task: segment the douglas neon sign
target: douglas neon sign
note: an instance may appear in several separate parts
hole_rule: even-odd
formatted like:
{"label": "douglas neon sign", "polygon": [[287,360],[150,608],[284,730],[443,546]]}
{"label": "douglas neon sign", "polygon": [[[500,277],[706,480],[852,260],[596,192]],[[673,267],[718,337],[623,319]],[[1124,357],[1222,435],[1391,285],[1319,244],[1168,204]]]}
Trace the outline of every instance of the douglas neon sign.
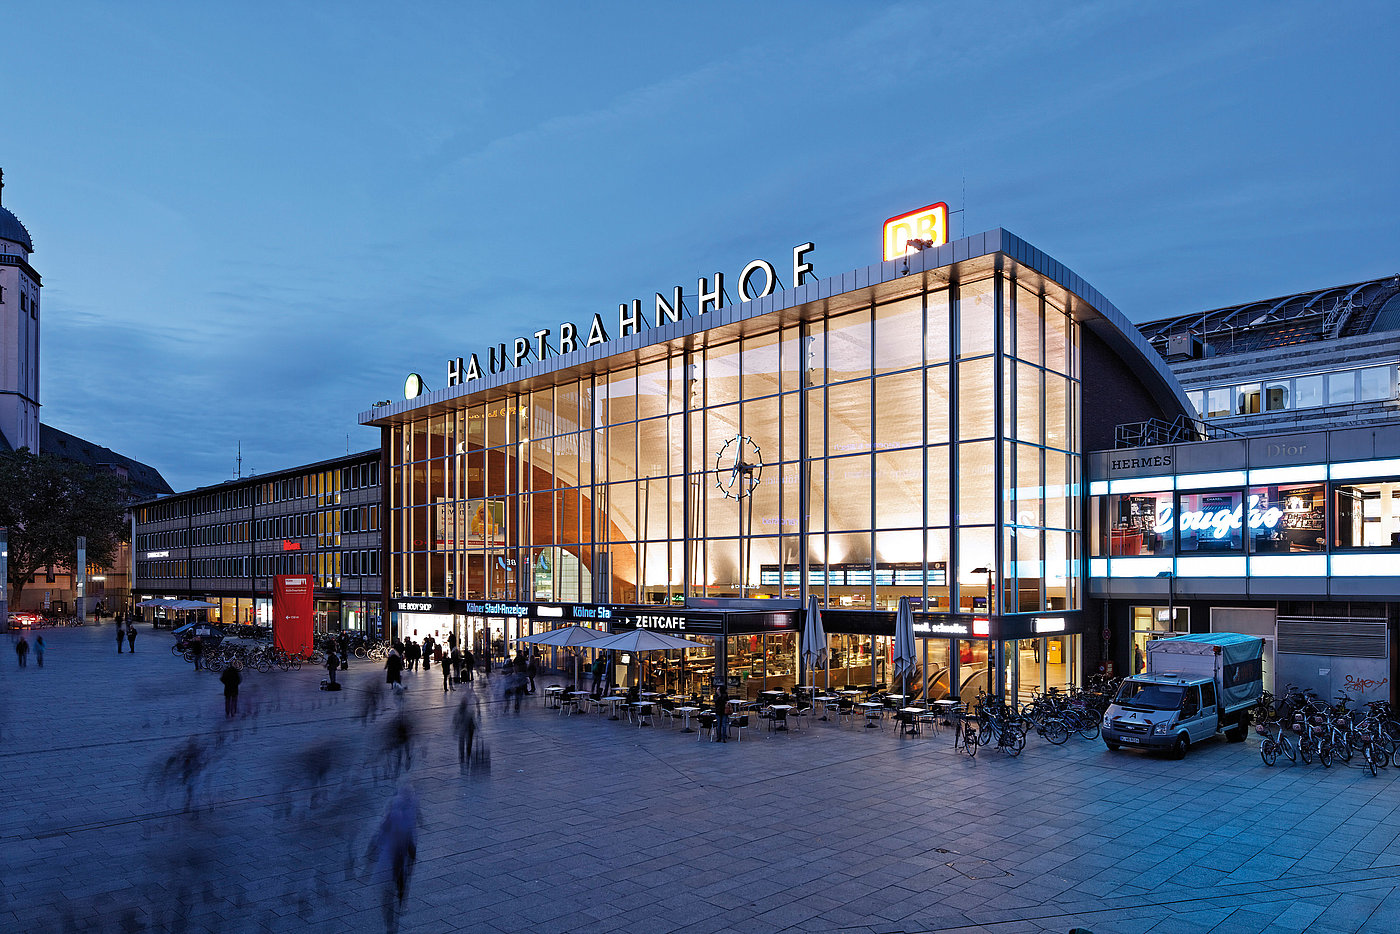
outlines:
{"label": "douglas neon sign", "polygon": [[[1241,529],[1245,520],[1244,504],[1237,504],[1232,508],[1226,507],[1202,510],[1183,510],[1180,516],[1179,530],[1206,533],[1217,539],[1224,538],[1232,531]],[[1248,509],[1248,524],[1251,529],[1275,530],[1283,519],[1284,511],[1275,505],[1262,505],[1263,496],[1257,494],[1249,496]],[[1158,535],[1173,531],[1173,506],[1167,502],[1157,507],[1155,531]]]}

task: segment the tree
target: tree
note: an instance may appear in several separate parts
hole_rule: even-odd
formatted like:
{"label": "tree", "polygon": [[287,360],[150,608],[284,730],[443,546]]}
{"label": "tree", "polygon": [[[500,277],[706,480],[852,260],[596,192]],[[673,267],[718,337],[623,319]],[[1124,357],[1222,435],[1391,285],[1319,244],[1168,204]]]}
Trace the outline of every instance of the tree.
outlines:
{"label": "tree", "polygon": [[16,605],[25,586],[42,567],[72,567],[76,559],[76,537],[87,537],[87,559],[90,564],[107,564],[114,560],[126,533],[125,515],[130,493],[124,480],[114,474],[91,469],[60,458],[33,454],[27,447],[11,453],[0,453],[0,526],[8,529],[8,582],[11,587],[11,604]]}

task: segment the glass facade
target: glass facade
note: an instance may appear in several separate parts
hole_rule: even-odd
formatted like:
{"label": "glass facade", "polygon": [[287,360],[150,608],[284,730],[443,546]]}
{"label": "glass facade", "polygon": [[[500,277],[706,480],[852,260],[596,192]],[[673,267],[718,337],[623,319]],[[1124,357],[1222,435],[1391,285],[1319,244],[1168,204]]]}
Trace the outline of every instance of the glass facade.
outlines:
{"label": "glass facade", "polygon": [[983,611],[988,595],[1000,615],[1078,609],[1079,380],[1076,326],[1066,312],[1067,295],[1037,277],[1035,289],[1000,274],[821,316],[751,321],[744,336],[703,332],[687,347],[656,347],[667,355],[642,363],[621,356],[597,361],[588,375],[561,375],[552,385],[510,386],[461,398],[454,409],[388,426],[390,585],[401,594],[471,599],[675,605],[705,597],[817,597],[825,606],[888,611],[905,595],[927,612]]}
{"label": "glass facade", "polygon": [[[678,339],[584,362],[363,421],[383,427],[386,449],[386,576],[390,598],[510,602],[513,617],[460,607],[439,619],[403,612],[400,629],[449,628],[491,658],[502,659],[516,638],[570,621],[592,623],[583,606],[697,607],[768,598],[803,606],[811,596],[830,612],[831,667],[814,677],[828,688],[893,682],[893,614],[902,596],[925,622],[908,694],[933,699],[962,691],[1033,690],[1077,678],[1082,603],[1080,331],[1085,305],[1048,277],[985,263],[973,274],[901,281],[893,296],[868,288],[745,318],[741,327],[718,323]],[[786,631],[692,635],[707,648],[626,663],[618,673],[662,688],[700,690],[721,667],[739,692],[792,687],[805,677],[790,608]]]}

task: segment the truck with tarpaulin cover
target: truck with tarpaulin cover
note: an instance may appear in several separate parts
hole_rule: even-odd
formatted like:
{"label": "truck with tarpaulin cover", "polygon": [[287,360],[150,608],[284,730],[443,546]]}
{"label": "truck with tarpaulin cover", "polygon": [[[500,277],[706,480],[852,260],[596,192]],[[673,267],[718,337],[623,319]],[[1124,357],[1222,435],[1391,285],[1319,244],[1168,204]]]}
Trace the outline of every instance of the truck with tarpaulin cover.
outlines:
{"label": "truck with tarpaulin cover", "polygon": [[1250,715],[1262,691],[1263,640],[1257,637],[1231,633],[1184,635],[1147,642],[1145,672],[1125,679],[1102,721],[1102,738],[1110,750],[1126,747],[1167,750],[1176,758],[1182,758],[1191,745],[1222,733],[1229,742],[1243,741],[1249,728]]}

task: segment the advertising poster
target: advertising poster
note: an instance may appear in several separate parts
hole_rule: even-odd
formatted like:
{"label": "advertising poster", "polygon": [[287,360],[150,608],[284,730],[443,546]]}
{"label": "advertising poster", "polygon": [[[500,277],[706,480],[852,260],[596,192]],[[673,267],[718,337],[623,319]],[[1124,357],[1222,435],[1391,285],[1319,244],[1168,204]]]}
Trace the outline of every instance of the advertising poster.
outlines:
{"label": "advertising poster", "polygon": [[440,499],[433,505],[433,538],[438,548],[480,547],[484,545],[504,545],[505,502],[501,500],[485,499],[474,499],[459,503]]}
{"label": "advertising poster", "polygon": [[290,654],[309,655],[314,643],[313,629],[314,615],[314,585],[310,575],[277,575],[274,582],[273,613],[273,634],[275,647]]}

